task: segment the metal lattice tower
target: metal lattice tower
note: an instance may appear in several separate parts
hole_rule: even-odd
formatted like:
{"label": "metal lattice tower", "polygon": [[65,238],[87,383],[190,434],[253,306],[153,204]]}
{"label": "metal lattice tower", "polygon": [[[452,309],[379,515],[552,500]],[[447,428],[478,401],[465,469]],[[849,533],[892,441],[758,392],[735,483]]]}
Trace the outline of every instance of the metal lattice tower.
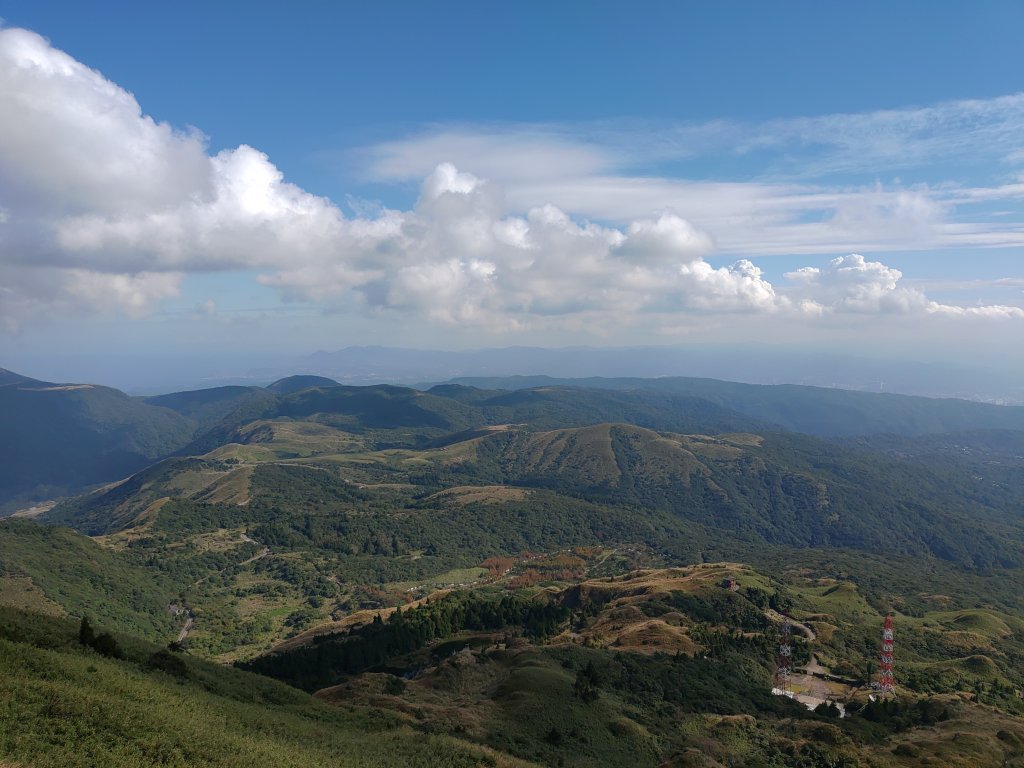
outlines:
{"label": "metal lattice tower", "polygon": [[781,627],[781,636],[778,650],[776,670],[774,677],[774,687],[787,696],[790,692],[790,680],[792,672],[792,629],[790,621],[787,616]]}
{"label": "metal lattice tower", "polygon": [[887,615],[883,626],[880,659],[879,684],[879,690],[884,693],[895,694],[893,671],[893,661],[894,639],[893,622],[892,615]]}

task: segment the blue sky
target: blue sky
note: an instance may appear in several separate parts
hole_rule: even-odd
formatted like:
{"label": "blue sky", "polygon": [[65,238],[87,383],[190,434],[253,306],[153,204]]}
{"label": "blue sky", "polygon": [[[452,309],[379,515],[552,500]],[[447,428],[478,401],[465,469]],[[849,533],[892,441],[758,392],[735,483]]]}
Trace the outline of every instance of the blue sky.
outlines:
{"label": "blue sky", "polygon": [[928,359],[1003,359],[1024,340],[1024,59],[1020,51],[1021,2],[789,3],[82,3],[10,2],[0,12],[0,353],[15,361],[37,356],[163,348],[176,353],[283,353],[366,343],[453,348],[517,344],[770,343]]}

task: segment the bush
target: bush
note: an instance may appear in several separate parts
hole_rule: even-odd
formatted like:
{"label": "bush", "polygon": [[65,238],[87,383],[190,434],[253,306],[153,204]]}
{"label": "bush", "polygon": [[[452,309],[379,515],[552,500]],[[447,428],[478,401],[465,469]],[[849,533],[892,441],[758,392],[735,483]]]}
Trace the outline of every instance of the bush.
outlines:
{"label": "bush", "polygon": [[152,654],[147,661],[147,665],[152,669],[159,670],[176,677],[181,678],[187,678],[189,675],[189,668],[183,659],[168,650],[161,650]]}
{"label": "bush", "polygon": [[124,655],[119,645],[114,637],[108,633],[103,633],[95,637],[92,643],[92,648],[102,655],[109,658],[123,659]]}

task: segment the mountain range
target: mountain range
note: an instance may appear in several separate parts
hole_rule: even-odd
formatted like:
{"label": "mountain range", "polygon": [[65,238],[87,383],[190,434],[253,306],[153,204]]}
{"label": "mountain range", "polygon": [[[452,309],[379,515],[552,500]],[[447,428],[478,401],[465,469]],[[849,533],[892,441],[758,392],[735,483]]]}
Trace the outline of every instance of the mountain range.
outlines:
{"label": "mountain range", "polygon": [[97,385],[42,382],[4,370],[0,379],[0,426],[5,437],[0,446],[0,509],[13,509],[19,503],[43,500],[116,480],[170,455],[203,453],[230,439],[232,432],[253,419],[316,418],[357,431],[409,427],[420,431],[399,440],[435,439],[444,434],[498,423],[529,423],[531,430],[621,422],[652,429],[679,432],[795,431],[830,438],[884,434],[908,436],[988,429],[1024,430],[1024,409],[951,399],[944,400],[788,385],[753,385],[692,378],[553,379],[542,377],[464,379],[422,390],[387,385],[345,386],[325,377],[291,376],[265,387],[229,386],[140,398]]}
{"label": "mountain range", "polygon": [[[19,706],[0,714],[0,726],[22,722],[31,738],[0,742],[0,758],[29,766],[41,749],[67,765],[157,763],[172,751],[214,764],[237,765],[241,754],[282,764],[322,764],[344,739],[351,764],[639,766],[1015,764],[1024,735],[1019,723],[1024,653],[1024,407],[785,385],[754,385],[693,378],[466,378],[418,388],[381,384],[354,386],[303,373],[262,387],[235,385],[138,398],[101,386],[41,382],[6,371],[0,374],[4,502],[18,517],[0,521],[0,690]],[[870,686],[882,619],[893,613],[899,623],[900,700],[875,706]],[[799,629],[793,648],[814,712],[770,691],[783,611]],[[88,737],[66,737],[59,723],[88,723]],[[201,733],[200,743],[187,743],[160,730]],[[55,745],[87,744],[86,757]],[[143,708],[160,725],[142,726]]]}

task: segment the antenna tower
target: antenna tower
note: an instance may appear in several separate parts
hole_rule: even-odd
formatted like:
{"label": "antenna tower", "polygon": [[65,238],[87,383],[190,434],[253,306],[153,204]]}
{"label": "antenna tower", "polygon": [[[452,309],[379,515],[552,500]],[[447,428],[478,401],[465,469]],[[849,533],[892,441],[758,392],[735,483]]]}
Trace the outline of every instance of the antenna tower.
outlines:
{"label": "antenna tower", "polygon": [[880,659],[879,690],[884,693],[895,694],[893,671],[893,657],[894,641],[893,620],[891,615],[887,615],[883,626]]}
{"label": "antenna tower", "polygon": [[781,636],[778,650],[776,671],[774,677],[775,688],[784,695],[790,695],[790,679],[792,671],[792,629],[790,619],[786,616],[781,628]]}

